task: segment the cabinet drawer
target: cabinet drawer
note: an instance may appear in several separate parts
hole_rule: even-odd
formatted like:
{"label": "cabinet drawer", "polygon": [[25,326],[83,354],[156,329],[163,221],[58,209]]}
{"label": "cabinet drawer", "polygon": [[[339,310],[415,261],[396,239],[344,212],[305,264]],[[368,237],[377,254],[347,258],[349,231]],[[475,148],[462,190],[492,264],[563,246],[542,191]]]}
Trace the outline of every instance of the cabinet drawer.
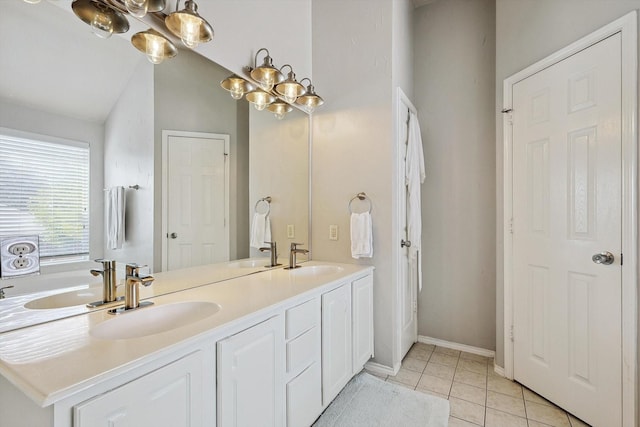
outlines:
{"label": "cabinet drawer", "polygon": [[321,394],[321,375],[319,363],[314,363],[298,376],[287,384],[286,389],[287,413],[287,427],[307,427],[311,425],[320,414],[322,409]]}
{"label": "cabinet drawer", "polygon": [[319,310],[319,299],[314,299],[286,310],[286,325],[285,330],[287,340],[294,338],[312,327],[317,326],[317,318]]}
{"label": "cabinet drawer", "polygon": [[307,331],[300,336],[286,344],[287,374],[296,374],[304,369],[316,360],[319,360],[320,350],[320,345],[319,327],[314,327]]}

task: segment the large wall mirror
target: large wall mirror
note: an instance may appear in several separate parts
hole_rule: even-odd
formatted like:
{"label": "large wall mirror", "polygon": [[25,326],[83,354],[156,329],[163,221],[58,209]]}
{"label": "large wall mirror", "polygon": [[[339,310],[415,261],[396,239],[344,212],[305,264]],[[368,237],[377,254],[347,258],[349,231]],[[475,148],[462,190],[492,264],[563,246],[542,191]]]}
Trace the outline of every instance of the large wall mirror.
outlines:
{"label": "large wall mirror", "polygon": [[[285,258],[290,242],[309,243],[309,117],[296,108],[281,121],[268,111],[255,111],[245,100],[235,101],[218,84],[231,72],[192,51],[181,49],[176,57],[154,66],[129,43],[132,30],[123,37],[114,36],[106,40],[97,38],[70,10],[70,0],[31,4],[17,0],[4,3],[0,24],[0,127],[35,134],[89,142],[91,146],[90,227],[91,231],[90,258],[113,258],[120,264],[131,262],[150,265],[153,272],[205,263],[270,256],[250,247],[250,229],[253,215],[268,208],[273,240],[278,244],[281,257]],[[198,173],[187,163],[201,156],[188,144],[199,139],[221,141],[224,158],[211,175],[223,174],[223,184],[216,194],[191,194],[181,167]],[[176,244],[187,232],[173,229],[171,216],[183,219],[214,215],[213,210],[223,212],[226,237],[204,255],[185,244],[172,245],[167,241],[175,236]],[[120,249],[109,248],[105,236],[105,189],[124,186],[126,197],[126,238]],[[257,202],[266,197],[272,198],[268,207]],[[238,268],[237,275],[245,274]]]}

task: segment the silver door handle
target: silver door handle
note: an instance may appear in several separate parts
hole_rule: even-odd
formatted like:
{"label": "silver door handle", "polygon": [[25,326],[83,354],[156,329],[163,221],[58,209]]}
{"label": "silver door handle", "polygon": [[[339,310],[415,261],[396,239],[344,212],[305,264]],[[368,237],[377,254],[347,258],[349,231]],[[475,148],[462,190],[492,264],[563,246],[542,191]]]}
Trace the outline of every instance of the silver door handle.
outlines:
{"label": "silver door handle", "polygon": [[613,263],[614,261],[614,256],[612,253],[608,252],[603,252],[598,254],[594,254],[592,257],[592,261],[597,264],[609,265]]}
{"label": "silver door handle", "polygon": [[178,236],[176,232],[172,232],[169,236],[171,239],[176,239]]}
{"label": "silver door handle", "polygon": [[411,241],[409,241],[401,240],[401,247],[411,247]]}

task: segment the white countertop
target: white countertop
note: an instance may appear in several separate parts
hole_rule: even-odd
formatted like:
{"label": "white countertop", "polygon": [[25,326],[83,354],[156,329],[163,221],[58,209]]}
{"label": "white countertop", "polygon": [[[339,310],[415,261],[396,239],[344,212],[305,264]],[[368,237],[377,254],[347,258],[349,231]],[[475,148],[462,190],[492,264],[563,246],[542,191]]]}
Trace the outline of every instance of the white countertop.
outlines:
{"label": "white countertop", "polygon": [[[207,267],[180,270],[179,275],[174,272],[156,273],[154,282],[147,290],[156,286],[166,294],[152,298],[156,306],[187,301],[207,301],[219,304],[222,308],[215,314],[191,324],[146,337],[120,340],[96,339],[89,334],[90,329],[99,323],[115,318],[104,310],[91,312],[0,334],[0,373],[19,389],[41,406],[47,406],[67,397],[97,382],[126,371],[148,358],[199,336],[210,335],[216,339],[227,336],[240,321],[267,315],[286,305],[292,305],[370,271],[374,267],[312,261],[304,263],[302,269],[309,266],[330,264],[342,267],[340,272],[317,275],[293,276],[290,271],[279,268],[198,287],[193,286],[212,282],[206,274]],[[167,294],[173,286],[179,289],[192,288]]]}

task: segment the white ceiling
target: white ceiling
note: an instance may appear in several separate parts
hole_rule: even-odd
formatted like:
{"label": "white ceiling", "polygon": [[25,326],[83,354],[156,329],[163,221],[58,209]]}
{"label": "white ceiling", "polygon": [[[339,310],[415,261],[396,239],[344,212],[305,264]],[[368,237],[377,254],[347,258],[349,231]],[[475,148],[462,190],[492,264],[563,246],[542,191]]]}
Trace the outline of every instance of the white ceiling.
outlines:
{"label": "white ceiling", "polygon": [[145,57],[129,43],[128,38],[114,36],[109,39],[101,39],[92,34],[91,29],[73,14],[69,0],[43,1],[35,5],[16,0],[2,2],[2,10],[0,14],[0,98],[6,98],[9,102],[63,115],[103,123],[140,61],[146,61]]}

